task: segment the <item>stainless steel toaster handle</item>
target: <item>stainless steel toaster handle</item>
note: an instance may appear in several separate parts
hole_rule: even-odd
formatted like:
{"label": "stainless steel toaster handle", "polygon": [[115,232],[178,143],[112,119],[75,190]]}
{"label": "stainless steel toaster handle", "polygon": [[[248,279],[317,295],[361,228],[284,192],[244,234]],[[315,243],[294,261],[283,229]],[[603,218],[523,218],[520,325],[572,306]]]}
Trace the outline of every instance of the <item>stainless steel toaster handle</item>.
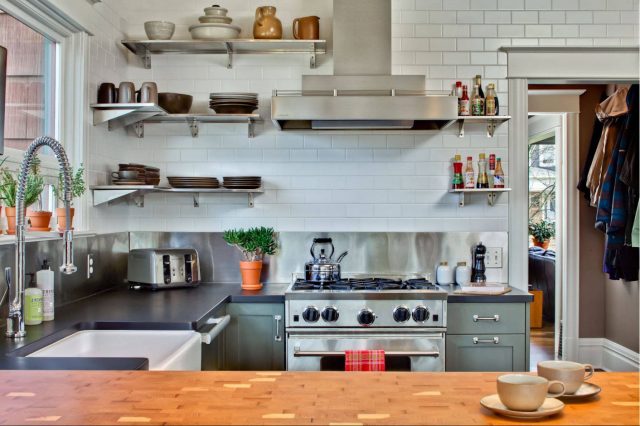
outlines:
{"label": "stainless steel toaster handle", "polygon": [[202,343],[209,344],[214,341],[217,336],[227,327],[231,319],[230,315],[225,315],[224,317],[216,318],[212,318],[207,321],[206,324],[211,325],[215,325],[212,329],[207,332],[201,333],[201,339]]}

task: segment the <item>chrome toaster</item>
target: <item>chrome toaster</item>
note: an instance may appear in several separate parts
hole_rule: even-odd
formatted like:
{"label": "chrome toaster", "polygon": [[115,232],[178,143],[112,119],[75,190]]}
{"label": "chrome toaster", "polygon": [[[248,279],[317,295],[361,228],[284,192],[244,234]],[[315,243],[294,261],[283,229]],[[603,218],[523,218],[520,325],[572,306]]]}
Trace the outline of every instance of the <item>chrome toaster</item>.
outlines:
{"label": "chrome toaster", "polygon": [[201,280],[198,254],[196,249],[135,249],[130,251],[128,257],[128,280],[131,287],[146,287],[155,290],[160,289],[186,287],[196,287]]}

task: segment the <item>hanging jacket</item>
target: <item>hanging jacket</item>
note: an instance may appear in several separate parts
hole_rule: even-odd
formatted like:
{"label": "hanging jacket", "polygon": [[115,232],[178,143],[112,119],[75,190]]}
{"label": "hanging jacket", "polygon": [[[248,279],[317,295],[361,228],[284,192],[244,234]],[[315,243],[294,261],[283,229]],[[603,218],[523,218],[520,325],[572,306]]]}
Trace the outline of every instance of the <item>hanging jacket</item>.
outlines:
{"label": "hanging jacket", "polygon": [[590,203],[592,206],[597,207],[602,190],[602,186],[618,136],[617,118],[625,115],[628,111],[626,100],[628,89],[627,87],[620,88],[612,95],[596,107],[596,116],[603,124],[603,131],[595,153],[587,179],[587,186],[591,194]]}
{"label": "hanging jacket", "polygon": [[602,183],[596,219],[596,228],[605,232],[607,236],[604,260],[604,271],[609,274],[611,280],[622,279],[629,281],[635,281],[638,277],[638,250],[625,245],[625,235],[627,224],[635,212],[630,210],[629,197],[629,186],[621,179],[626,160],[627,151],[630,145],[638,142],[637,116],[638,86],[634,85],[629,91],[626,99],[629,111],[620,130]]}
{"label": "hanging jacket", "polygon": [[[587,183],[589,173],[603,131],[603,123],[595,116],[591,139],[588,152],[585,160],[577,187],[578,190],[583,193],[585,199],[590,202],[591,200],[591,193]],[[603,93],[600,103],[605,101],[606,97]]]}
{"label": "hanging jacket", "polygon": [[638,155],[639,145],[639,128],[640,124],[638,102],[638,85],[634,85],[629,89],[628,100],[629,110],[625,132],[628,132],[629,143],[624,162],[621,169],[619,178],[627,187],[627,212],[628,220],[626,221],[625,236],[625,245],[632,246],[632,231],[634,222],[631,218],[637,209],[639,198],[639,177],[640,171]]}

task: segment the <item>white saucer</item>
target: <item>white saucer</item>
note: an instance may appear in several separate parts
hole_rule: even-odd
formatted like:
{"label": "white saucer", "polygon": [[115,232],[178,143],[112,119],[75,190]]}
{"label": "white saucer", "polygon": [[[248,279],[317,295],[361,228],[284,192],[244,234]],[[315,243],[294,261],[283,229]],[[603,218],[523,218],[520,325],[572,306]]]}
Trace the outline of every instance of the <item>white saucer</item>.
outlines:
{"label": "white saucer", "polygon": [[484,407],[496,413],[507,417],[525,419],[538,419],[554,415],[562,411],[565,405],[562,401],[554,398],[546,398],[542,406],[535,411],[516,411],[508,409],[501,401],[498,394],[492,394],[481,399],[480,404]]}
{"label": "white saucer", "polygon": [[581,386],[575,393],[571,394],[566,394],[558,398],[565,400],[574,400],[587,399],[595,396],[601,392],[601,387],[595,384],[586,382],[581,385]]}

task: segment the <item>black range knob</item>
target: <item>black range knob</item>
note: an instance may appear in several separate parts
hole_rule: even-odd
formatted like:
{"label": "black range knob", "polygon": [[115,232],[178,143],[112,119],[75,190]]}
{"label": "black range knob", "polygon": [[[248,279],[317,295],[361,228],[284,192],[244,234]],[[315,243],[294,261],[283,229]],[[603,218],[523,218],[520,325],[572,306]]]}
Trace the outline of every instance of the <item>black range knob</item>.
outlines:
{"label": "black range knob", "polygon": [[357,318],[359,324],[367,326],[373,324],[375,320],[375,315],[371,309],[365,308],[367,309],[363,309],[358,313]]}
{"label": "black range knob", "polygon": [[317,308],[312,306],[308,306],[303,312],[302,315],[303,319],[307,322],[316,322],[320,319],[320,314]]}
{"label": "black range knob", "polygon": [[422,306],[418,306],[413,310],[412,317],[414,321],[422,323],[428,320],[430,316],[429,310],[426,307]]}
{"label": "black range knob", "polygon": [[323,310],[321,315],[323,320],[326,322],[336,322],[339,317],[339,313],[338,311],[335,307],[329,306]]}
{"label": "black range knob", "polygon": [[407,307],[403,306],[399,306],[394,309],[393,313],[393,317],[396,322],[401,323],[407,322],[411,317],[411,313],[409,309]]}

